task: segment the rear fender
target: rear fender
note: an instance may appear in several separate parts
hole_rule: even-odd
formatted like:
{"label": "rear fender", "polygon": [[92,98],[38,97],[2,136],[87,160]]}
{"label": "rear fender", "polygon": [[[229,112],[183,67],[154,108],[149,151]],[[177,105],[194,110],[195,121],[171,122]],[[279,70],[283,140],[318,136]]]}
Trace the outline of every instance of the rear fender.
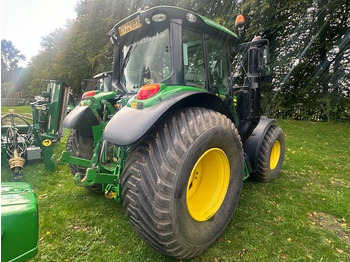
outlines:
{"label": "rear fender", "polygon": [[119,146],[126,146],[132,144],[142,137],[157,121],[169,113],[177,109],[190,106],[193,107],[204,107],[218,111],[228,116],[233,122],[233,117],[225,103],[218,97],[210,93],[203,91],[188,91],[184,92],[181,92],[171,96],[159,103],[149,108],[140,109],[128,107],[124,107],[114,115],[107,125],[104,132],[104,139]]}
{"label": "rear fender", "polygon": [[114,107],[113,107],[119,98],[114,90],[109,92],[101,92],[89,97],[78,106],[73,109],[65,118],[63,123],[63,127],[70,129],[76,129],[80,133],[85,136],[93,136],[93,132],[92,127],[99,124],[97,117],[102,117],[103,111],[104,110],[102,104],[107,100],[107,109],[109,112],[109,114],[115,114]]}
{"label": "rear fender", "polygon": [[249,162],[253,172],[257,171],[258,159],[260,150],[266,133],[269,128],[275,121],[274,119],[266,118],[260,118],[260,119],[259,123],[243,145],[244,149],[244,151],[247,155],[249,159]]}

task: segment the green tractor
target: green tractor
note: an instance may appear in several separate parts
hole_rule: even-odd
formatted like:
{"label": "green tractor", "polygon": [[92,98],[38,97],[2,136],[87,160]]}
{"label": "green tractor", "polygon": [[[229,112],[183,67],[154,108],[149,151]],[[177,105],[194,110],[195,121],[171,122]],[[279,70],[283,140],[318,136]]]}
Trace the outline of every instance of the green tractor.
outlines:
{"label": "green tractor", "polygon": [[[183,9],[163,6],[136,13],[119,22],[109,33],[114,45],[114,67],[112,81],[112,90],[85,96],[81,103],[64,119],[64,126],[72,130],[67,143],[67,151],[63,152],[59,162],[68,163],[76,184],[97,192],[104,192],[108,198],[121,199],[132,224],[141,237],[155,249],[169,256],[180,258],[189,258],[199,255],[215,242],[225,229],[233,216],[240,196],[243,181],[250,176],[264,182],[269,182],[276,178],[283,164],[285,151],[285,140],[282,130],[274,124],[275,120],[260,116],[259,111],[261,96],[260,77],[268,73],[269,51],[268,40],[257,37],[248,43],[240,44],[237,35],[215,22],[197,14]],[[242,87],[234,86],[231,71],[233,56],[242,48],[248,52],[248,66]]]}

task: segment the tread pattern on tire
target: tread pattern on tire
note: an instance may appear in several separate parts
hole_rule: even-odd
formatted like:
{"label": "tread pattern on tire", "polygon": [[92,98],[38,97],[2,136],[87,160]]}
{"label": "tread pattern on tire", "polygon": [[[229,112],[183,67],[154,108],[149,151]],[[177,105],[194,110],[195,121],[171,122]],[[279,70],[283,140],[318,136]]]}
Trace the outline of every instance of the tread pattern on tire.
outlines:
{"label": "tread pattern on tire", "polygon": [[[152,247],[161,252],[174,257],[181,258],[187,258],[197,256],[210,246],[211,244],[206,247],[199,246],[196,248],[185,248],[179,244],[173,228],[169,210],[171,207],[171,200],[167,193],[173,191],[174,178],[176,171],[179,167],[181,159],[185,157],[188,147],[194,142],[195,138],[201,135],[203,131],[211,127],[219,125],[228,126],[232,128],[237,136],[239,137],[238,132],[234,125],[230,120],[219,113],[214,111],[201,108],[188,108],[179,111],[163,122],[135,148],[130,152],[121,181],[122,185],[122,197],[124,206],[132,224],[136,230]],[[143,180],[142,173],[153,174],[157,174],[160,172],[164,173],[163,178],[154,175]],[[243,148],[239,138],[239,146]]]}

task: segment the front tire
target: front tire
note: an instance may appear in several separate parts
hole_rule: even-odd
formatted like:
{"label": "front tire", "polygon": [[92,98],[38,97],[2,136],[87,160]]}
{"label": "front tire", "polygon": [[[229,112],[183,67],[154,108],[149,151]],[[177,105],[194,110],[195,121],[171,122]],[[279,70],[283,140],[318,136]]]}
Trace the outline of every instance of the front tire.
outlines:
{"label": "front tire", "polygon": [[[68,138],[66,146],[66,151],[71,152],[72,156],[73,156],[85,159],[91,159],[93,154],[93,148],[94,140],[92,136],[85,136],[81,134],[78,130],[72,129]],[[86,168],[78,165],[68,164],[68,167],[74,179],[76,173],[80,173],[83,176],[86,172]],[[86,186],[86,188],[96,193],[102,193],[102,184],[97,184],[92,186]]]}
{"label": "front tire", "polygon": [[281,170],[284,161],[285,151],[285,138],[282,129],[277,126],[273,125],[269,127],[266,133],[259,153],[257,171],[253,175],[254,178],[261,182],[270,182],[277,178],[278,175]]}
{"label": "front tire", "polygon": [[237,205],[241,190],[243,178],[243,156],[242,145],[237,130],[229,119],[220,113],[201,108],[188,108],[179,111],[159,124],[157,128],[147,136],[130,152],[122,177],[122,191],[123,203],[134,227],[144,240],[154,248],[167,255],[178,258],[189,258],[199,255],[215,242],[225,229],[231,218]]}

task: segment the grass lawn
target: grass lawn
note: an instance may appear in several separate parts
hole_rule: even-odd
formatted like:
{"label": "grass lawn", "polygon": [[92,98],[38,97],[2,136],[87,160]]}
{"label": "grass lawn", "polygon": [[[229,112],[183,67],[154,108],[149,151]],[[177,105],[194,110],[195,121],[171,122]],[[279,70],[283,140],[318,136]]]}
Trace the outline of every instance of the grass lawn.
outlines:
{"label": "grass lawn", "polygon": [[23,106],[18,106],[8,107],[10,106],[1,107],[1,115],[7,114],[10,108],[14,110],[14,113],[20,114],[31,115],[32,113],[30,105],[27,105]]}
{"label": "grass lawn", "polygon": [[[287,120],[277,122],[285,132],[287,146],[285,163],[279,177],[273,182],[268,184],[258,183],[250,179],[244,183],[240,202],[232,220],[224,233],[213,246],[200,256],[188,261],[350,261],[350,159],[349,155],[350,135],[350,124],[317,123]],[[75,186],[66,165],[59,166],[53,174],[43,169],[43,163],[27,163],[24,169],[22,181],[29,183],[36,192],[39,202],[40,227],[39,242],[39,253],[32,261],[176,261],[157,252],[147,245],[132,228],[121,204]],[[12,177],[9,170],[2,165],[1,181],[11,181]],[[66,135],[62,142],[54,146],[58,155],[65,147]]]}

